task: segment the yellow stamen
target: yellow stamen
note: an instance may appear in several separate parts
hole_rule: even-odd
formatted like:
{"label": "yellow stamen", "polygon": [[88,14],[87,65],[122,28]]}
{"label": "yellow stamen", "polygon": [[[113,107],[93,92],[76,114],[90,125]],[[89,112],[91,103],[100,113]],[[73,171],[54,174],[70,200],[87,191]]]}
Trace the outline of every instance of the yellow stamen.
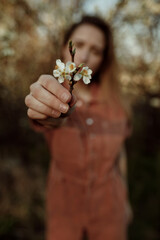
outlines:
{"label": "yellow stamen", "polygon": [[73,64],[70,65],[70,70],[73,70],[74,68]]}
{"label": "yellow stamen", "polygon": [[86,70],[84,70],[83,73],[84,75],[88,75],[88,71]]}

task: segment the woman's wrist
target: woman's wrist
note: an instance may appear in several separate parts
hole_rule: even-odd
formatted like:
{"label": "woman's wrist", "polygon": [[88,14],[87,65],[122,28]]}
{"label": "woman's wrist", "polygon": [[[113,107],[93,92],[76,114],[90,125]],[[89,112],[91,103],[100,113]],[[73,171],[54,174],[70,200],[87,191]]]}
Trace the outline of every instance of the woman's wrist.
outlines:
{"label": "woman's wrist", "polygon": [[48,117],[47,119],[42,119],[44,120],[39,119],[33,120],[35,124],[40,126],[43,127],[50,129],[55,128],[60,126],[65,122],[65,118],[61,119],[59,118],[55,119],[57,118]]}

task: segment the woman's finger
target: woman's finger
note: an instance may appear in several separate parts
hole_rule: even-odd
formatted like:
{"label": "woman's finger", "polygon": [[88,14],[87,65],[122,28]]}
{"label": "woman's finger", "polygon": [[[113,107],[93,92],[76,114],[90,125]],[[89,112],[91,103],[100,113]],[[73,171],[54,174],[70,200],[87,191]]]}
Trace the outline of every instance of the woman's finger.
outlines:
{"label": "woman's finger", "polygon": [[40,113],[51,117],[58,118],[61,114],[60,112],[53,109],[44,104],[36,99],[30,94],[26,96],[25,100],[25,104],[31,109]]}
{"label": "woman's finger", "polygon": [[29,108],[27,112],[28,117],[32,119],[46,119],[47,117],[47,115],[43,114]]}
{"label": "woman's finger", "polygon": [[31,93],[33,97],[42,103],[55,110],[60,112],[65,113],[68,111],[69,107],[69,105],[68,104],[61,101],[54,95],[41,86],[40,84],[36,83],[31,86]]}
{"label": "woman's finger", "polygon": [[77,100],[77,98],[73,93],[72,96],[70,103],[69,101],[69,106],[72,107],[76,104]]}
{"label": "woman's finger", "polygon": [[71,99],[71,95],[69,91],[63,86],[53,77],[50,75],[43,75],[39,78],[38,82],[41,85],[47,90],[56,96],[61,101],[65,103],[68,103]]}

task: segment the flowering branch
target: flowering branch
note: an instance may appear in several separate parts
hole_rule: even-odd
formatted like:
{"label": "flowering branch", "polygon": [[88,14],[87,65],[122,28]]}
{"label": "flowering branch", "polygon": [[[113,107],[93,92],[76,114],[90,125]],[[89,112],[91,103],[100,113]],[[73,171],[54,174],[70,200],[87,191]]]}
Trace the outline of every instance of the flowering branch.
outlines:
{"label": "flowering branch", "polygon": [[80,80],[82,79],[85,84],[89,84],[91,79],[92,70],[87,67],[83,67],[84,64],[82,63],[77,67],[75,63],[74,62],[74,57],[76,52],[76,48],[73,49],[73,44],[71,40],[69,42],[69,51],[71,56],[71,60],[73,61],[68,61],[65,65],[60,59],[56,60],[56,65],[54,71],[53,69],[53,74],[55,78],[58,78],[59,83],[63,83],[65,80],[69,80],[70,90],[71,95],[75,84]]}
{"label": "flowering branch", "polygon": [[74,57],[76,52],[76,48],[73,49],[73,45],[74,46],[71,40],[69,40],[69,50],[71,57],[72,62],[74,62]]}

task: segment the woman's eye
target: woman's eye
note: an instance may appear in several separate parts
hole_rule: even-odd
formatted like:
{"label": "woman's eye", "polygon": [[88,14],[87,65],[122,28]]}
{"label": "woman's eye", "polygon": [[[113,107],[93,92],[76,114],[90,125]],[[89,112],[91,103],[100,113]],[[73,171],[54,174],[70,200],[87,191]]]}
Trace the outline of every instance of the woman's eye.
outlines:
{"label": "woman's eye", "polygon": [[92,49],[92,53],[99,56],[100,55],[102,55],[102,51],[98,49]]}
{"label": "woman's eye", "polygon": [[75,47],[80,48],[84,45],[83,44],[82,42],[75,42]]}

